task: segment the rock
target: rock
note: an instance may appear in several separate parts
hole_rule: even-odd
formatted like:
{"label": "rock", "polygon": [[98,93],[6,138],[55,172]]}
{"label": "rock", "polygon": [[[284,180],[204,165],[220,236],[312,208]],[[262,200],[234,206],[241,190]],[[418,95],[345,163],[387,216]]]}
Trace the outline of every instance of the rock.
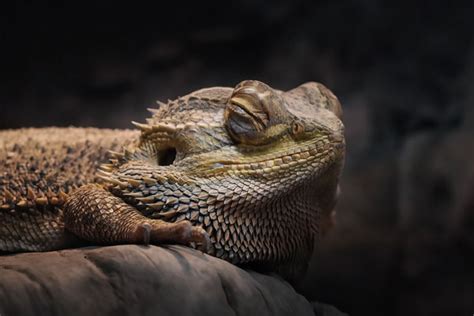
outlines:
{"label": "rock", "polygon": [[189,248],[178,246],[154,246],[120,245],[118,246],[74,249],[43,253],[28,253],[4,256],[0,256],[0,315],[80,315],[103,315],[108,314],[133,315],[314,315],[312,305],[286,282],[279,278],[241,269],[231,264]]}

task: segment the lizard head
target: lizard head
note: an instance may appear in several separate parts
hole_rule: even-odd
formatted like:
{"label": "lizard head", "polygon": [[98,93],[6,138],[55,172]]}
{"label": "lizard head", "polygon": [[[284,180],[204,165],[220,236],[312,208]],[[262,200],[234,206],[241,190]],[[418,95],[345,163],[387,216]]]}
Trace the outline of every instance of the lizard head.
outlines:
{"label": "lizard head", "polygon": [[[134,123],[143,132],[136,146],[116,155],[111,164],[103,166],[100,176],[110,185],[110,190],[147,215],[171,221],[189,220],[206,228],[215,246],[216,255],[234,262],[271,261],[283,261],[287,258],[295,258],[295,254],[272,248],[274,242],[279,247],[294,247],[277,243],[290,243],[291,239],[279,241],[270,228],[295,230],[298,226],[291,222],[292,218],[304,226],[298,240],[305,249],[305,259],[312,250],[313,238],[318,229],[318,214],[331,211],[334,206],[338,180],[344,157],[344,142],[341,106],[336,97],[322,84],[310,82],[285,92],[274,89],[259,81],[248,80],[240,83],[234,88],[215,87],[196,91],[152,110],[153,115],[146,124]],[[260,247],[250,244],[253,238],[266,240]],[[243,236],[233,240],[229,235],[232,231]],[[265,233],[260,226],[270,230]]]}
{"label": "lizard head", "polygon": [[[274,89],[259,81],[249,80],[239,83],[234,89],[218,87],[199,90],[166,104],[160,103],[159,109],[151,109],[153,116],[147,120],[147,124],[133,123],[143,131],[137,146],[129,148],[114,161],[112,175],[117,179],[131,177],[140,181],[140,176],[152,171],[162,179],[171,173],[186,180],[228,176],[250,178],[257,176],[269,179],[281,179],[282,176],[300,171],[309,177],[319,174],[334,163],[339,163],[343,157],[344,149],[343,125],[341,121],[342,111],[338,99],[322,84],[312,82],[304,84],[292,90],[285,92]],[[305,176],[300,176],[298,180],[305,181]],[[111,170],[109,164],[106,172]]]}

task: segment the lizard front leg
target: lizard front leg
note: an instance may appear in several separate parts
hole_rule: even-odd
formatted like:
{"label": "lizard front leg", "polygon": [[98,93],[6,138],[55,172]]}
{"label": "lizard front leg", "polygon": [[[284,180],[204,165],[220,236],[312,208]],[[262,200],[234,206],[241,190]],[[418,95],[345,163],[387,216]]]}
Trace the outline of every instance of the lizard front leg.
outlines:
{"label": "lizard front leg", "polygon": [[127,243],[148,244],[175,243],[187,245],[194,243],[198,244],[202,249],[207,250],[209,243],[208,234],[200,227],[193,226],[189,221],[184,221],[173,223],[147,218],[131,206],[98,185],[85,185],[71,193],[65,205],[64,211],[65,225],[66,229],[83,239],[92,242],[102,244],[116,244]]}

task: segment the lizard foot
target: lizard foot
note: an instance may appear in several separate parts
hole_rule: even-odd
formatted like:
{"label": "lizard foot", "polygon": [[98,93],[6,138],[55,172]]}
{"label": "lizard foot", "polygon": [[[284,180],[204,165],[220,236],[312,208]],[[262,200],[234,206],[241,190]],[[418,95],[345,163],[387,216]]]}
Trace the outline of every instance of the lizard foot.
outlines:
{"label": "lizard foot", "polygon": [[195,248],[205,253],[208,253],[210,249],[211,245],[210,239],[208,234],[202,227],[198,227],[194,226],[193,225],[191,235],[192,233],[192,239],[195,240],[194,244]]}
{"label": "lizard foot", "polygon": [[188,221],[183,221],[176,223],[171,223],[158,220],[154,220],[138,224],[134,234],[135,236],[133,239],[138,243],[142,243],[146,245],[150,243],[154,244],[173,243],[182,244],[188,246],[195,247],[203,252],[208,252],[210,247],[210,239],[208,234],[202,227],[194,226]]}
{"label": "lizard foot", "polygon": [[210,239],[208,234],[203,228],[198,226],[194,226],[188,221],[183,221],[175,224],[178,228],[177,229],[181,231],[181,243],[206,253],[209,251],[210,244]]}

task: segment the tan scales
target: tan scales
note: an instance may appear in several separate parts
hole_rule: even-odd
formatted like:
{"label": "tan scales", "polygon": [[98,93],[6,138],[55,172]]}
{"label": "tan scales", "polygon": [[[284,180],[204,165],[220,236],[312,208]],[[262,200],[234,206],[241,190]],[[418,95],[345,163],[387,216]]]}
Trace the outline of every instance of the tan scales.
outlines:
{"label": "tan scales", "polygon": [[87,243],[106,244],[129,243],[177,243],[196,246],[210,254],[240,265],[249,265],[278,273],[291,280],[303,274],[320,231],[330,224],[337,197],[339,176],[343,166],[345,148],[339,100],[326,88],[319,83],[308,83],[284,93],[258,81],[245,81],[233,88],[216,87],[199,90],[150,110],[152,116],[143,123],[134,123],[138,130],[113,130],[86,128],[56,128],[9,130],[0,132],[0,250],[6,252],[55,250]]}

